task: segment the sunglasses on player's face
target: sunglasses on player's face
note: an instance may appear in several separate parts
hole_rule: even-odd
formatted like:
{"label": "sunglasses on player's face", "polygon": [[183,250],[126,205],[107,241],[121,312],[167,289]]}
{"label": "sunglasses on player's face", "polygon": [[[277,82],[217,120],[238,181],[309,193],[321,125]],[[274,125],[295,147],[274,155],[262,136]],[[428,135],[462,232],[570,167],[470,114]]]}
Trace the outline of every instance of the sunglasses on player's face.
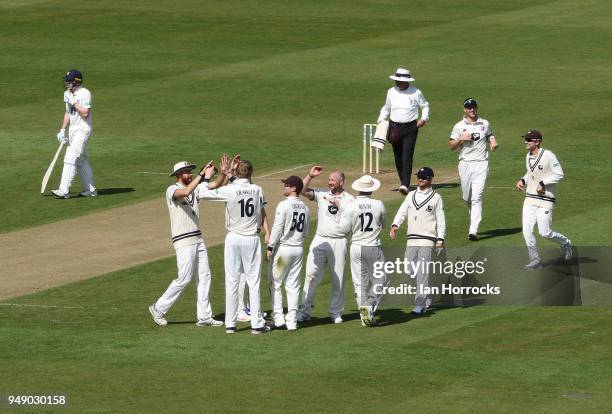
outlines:
{"label": "sunglasses on player's face", "polygon": [[541,141],[538,139],[536,139],[524,137],[524,140],[527,144],[528,142]]}

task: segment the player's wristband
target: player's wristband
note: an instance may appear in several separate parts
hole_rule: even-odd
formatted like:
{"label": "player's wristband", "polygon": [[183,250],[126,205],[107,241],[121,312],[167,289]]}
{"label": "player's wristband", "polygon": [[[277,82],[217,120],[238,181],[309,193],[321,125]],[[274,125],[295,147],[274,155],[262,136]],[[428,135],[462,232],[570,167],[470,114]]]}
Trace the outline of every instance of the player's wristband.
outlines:
{"label": "player's wristband", "polygon": [[526,182],[524,178],[521,178],[520,180],[523,184],[524,186],[526,183]]}
{"label": "player's wristband", "polygon": [[272,252],[274,251],[274,247],[269,245],[267,248],[268,251]]}
{"label": "player's wristband", "polygon": [[443,242],[444,244],[444,239],[442,238],[437,238],[438,243],[439,242]]}
{"label": "player's wristband", "polygon": [[314,176],[310,174],[309,173],[309,176],[311,179],[316,177]]}
{"label": "player's wristband", "polygon": [[229,178],[229,182],[233,182],[237,179],[235,178],[237,177],[233,176]]}
{"label": "player's wristband", "polygon": [[545,188],[545,185],[543,181],[540,181],[539,184],[543,187],[541,188]]}

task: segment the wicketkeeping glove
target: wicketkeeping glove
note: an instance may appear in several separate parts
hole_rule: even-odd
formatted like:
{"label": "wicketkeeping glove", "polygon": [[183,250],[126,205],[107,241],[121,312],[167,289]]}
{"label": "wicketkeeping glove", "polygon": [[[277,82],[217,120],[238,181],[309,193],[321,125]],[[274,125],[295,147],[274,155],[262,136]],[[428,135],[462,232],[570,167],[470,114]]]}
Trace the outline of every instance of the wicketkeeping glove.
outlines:
{"label": "wicketkeeping glove", "polygon": [[58,142],[60,143],[64,142],[65,144],[67,141],[67,139],[65,135],[65,129],[61,129],[57,135]]}
{"label": "wicketkeeping glove", "polygon": [[76,102],[76,100],[73,94],[69,91],[65,91],[64,94],[64,102],[70,105],[74,105]]}

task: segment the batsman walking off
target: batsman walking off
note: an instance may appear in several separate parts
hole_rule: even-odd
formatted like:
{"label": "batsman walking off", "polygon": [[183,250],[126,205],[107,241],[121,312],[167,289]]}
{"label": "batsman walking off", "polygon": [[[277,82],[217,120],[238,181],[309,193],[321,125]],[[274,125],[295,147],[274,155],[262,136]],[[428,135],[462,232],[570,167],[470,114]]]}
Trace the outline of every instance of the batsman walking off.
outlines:
{"label": "batsman walking off", "polygon": [[542,136],[538,130],[529,130],[523,137],[528,152],[526,156],[526,173],[516,184],[516,188],[520,191],[525,190],[525,196],[522,215],[523,235],[528,248],[529,262],[524,269],[535,269],[541,267],[540,259],[536,245],[536,239],[533,232],[536,223],[541,236],[560,245],[565,260],[570,260],[573,255],[572,243],[565,235],[551,230],[553,209],[556,203],[556,190],[555,185],[564,178],[564,174],[556,155],[547,149],[541,148]]}
{"label": "batsman walking off", "polygon": [[[85,190],[79,194],[85,197],[93,197],[98,195],[93,179],[93,173],[88,160],[87,145],[92,133],[92,96],[90,91],[82,86],[83,76],[78,70],[72,69],[64,77],[64,94],[65,112],[61,128],[57,136],[59,142],[65,142],[69,144],[65,152],[64,163],[59,189],[50,191],[58,198],[66,199],[70,197],[69,193],[72,182],[77,172],[80,176]],[[69,133],[66,137],[66,128],[69,128]]]}

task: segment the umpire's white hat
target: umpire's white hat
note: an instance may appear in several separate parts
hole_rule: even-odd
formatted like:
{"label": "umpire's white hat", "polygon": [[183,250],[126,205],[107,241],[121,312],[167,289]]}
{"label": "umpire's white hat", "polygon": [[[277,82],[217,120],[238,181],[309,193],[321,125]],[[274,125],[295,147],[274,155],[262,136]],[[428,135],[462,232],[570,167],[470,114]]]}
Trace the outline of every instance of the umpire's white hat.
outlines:
{"label": "umpire's white hat", "polygon": [[357,191],[362,192],[372,192],[378,189],[381,185],[380,181],[374,178],[369,175],[364,175],[352,183],[352,188]]}
{"label": "umpire's white hat", "polygon": [[409,69],[399,68],[395,71],[395,74],[390,76],[390,80],[391,79],[396,81],[409,82],[415,81]]}
{"label": "umpire's white hat", "polygon": [[173,172],[169,175],[172,176],[176,176],[178,172],[187,169],[192,170],[196,168],[196,164],[191,164],[186,161],[183,161],[176,163],[173,168]]}

